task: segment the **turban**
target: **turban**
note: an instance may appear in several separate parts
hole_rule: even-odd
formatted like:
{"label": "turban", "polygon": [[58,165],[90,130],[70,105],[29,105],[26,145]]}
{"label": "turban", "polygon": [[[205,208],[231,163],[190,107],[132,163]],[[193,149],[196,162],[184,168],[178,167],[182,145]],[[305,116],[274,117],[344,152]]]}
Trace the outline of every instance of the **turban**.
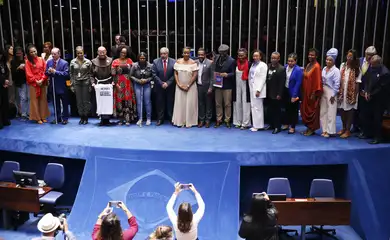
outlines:
{"label": "turban", "polygon": [[327,57],[331,57],[333,60],[334,63],[338,55],[338,50],[336,48],[332,48],[329,50],[328,51],[326,55]]}

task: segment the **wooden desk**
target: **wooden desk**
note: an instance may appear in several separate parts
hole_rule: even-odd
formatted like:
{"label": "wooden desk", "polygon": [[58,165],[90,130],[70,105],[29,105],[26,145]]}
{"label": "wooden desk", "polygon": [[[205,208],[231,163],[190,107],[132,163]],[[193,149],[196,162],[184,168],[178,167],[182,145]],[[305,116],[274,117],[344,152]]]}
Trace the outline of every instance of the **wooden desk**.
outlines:
{"label": "wooden desk", "polygon": [[40,207],[39,198],[43,196],[48,193],[52,189],[49,187],[43,187],[44,193],[42,194],[38,194],[38,189],[31,188],[25,187],[16,187],[16,183],[0,182],[0,208],[3,209],[11,210],[28,212],[37,213],[40,211]]}
{"label": "wooden desk", "polygon": [[294,199],[287,199],[287,201],[275,201],[273,202],[278,212],[278,224],[283,225],[301,225],[302,229],[301,234],[303,240],[305,238],[306,225],[350,225],[351,205],[351,200],[333,199],[307,199],[307,201],[297,201]]}

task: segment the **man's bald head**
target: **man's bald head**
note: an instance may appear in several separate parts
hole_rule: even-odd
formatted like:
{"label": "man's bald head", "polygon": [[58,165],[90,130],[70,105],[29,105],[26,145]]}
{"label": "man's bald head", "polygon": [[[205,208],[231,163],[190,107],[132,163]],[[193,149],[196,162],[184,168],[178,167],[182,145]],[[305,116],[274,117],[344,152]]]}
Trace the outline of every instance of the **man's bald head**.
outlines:
{"label": "man's bald head", "polygon": [[51,54],[54,60],[58,60],[59,59],[61,54],[60,49],[55,47],[55,49],[54,47],[51,51]]}
{"label": "man's bald head", "polygon": [[100,46],[98,49],[98,55],[100,59],[105,59],[107,56],[107,51],[105,47],[104,46]]}
{"label": "man's bald head", "polygon": [[382,59],[379,55],[375,55],[371,57],[370,61],[371,67],[375,68],[380,66],[382,63]]}

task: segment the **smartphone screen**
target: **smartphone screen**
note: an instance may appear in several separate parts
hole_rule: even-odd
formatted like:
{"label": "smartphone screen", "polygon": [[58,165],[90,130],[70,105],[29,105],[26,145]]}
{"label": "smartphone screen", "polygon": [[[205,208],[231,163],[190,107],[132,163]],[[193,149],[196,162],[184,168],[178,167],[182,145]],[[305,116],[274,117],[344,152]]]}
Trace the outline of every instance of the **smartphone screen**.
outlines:
{"label": "smartphone screen", "polygon": [[181,184],[181,189],[186,190],[190,188],[190,184]]}
{"label": "smartphone screen", "polygon": [[119,202],[121,201],[110,201],[109,204],[110,207],[114,207],[119,208]]}

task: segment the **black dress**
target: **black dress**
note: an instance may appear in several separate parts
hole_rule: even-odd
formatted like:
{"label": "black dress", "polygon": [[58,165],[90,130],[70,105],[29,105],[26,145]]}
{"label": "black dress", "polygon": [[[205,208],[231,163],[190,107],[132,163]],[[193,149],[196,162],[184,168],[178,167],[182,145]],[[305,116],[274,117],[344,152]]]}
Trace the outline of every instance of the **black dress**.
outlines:
{"label": "black dress", "polygon": [[3,64],[0,64],[0,129],[4,128],[3,127],[3,126],[7,126],[11,124],[9,118],[9,106],[8,93],[8,89],[4,87],[5,81],[7,78],[8,80],[9,72],[8,67]]}
{"label": "black dress", "polygon": [[253,221],[252,216],[248,215],[244,216],[244,217],[239,230],[239,236],[244,239],[249,240],[279,240],[278,233],[277,216],[275,208],[271,208],[267,210],[267,215],[262,222],[257,221]]}

